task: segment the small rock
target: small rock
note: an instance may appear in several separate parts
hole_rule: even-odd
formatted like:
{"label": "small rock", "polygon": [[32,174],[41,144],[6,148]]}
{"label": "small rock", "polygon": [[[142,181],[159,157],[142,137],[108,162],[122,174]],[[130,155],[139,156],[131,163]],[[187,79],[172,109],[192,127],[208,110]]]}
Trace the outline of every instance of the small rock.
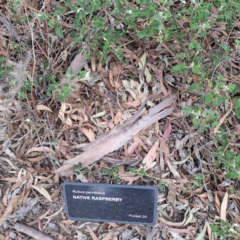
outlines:
{"label": "small rock", "polygon": [[9,223],[8,225],[7,221],[4,221],[2,225],[3,229],[8,229],[9,227]]}
{"label": "small rock", "polygon": [[32,210],[35,215],[40,211],[41,207],[39,204],[35,206]]}
{"label": "small rock", "polygon": [[121,237],[122,235],[122,240],[128,240],[133,238],[132,234],[132,230],[128,229],[126,229],[123,233],[122,231]]}
{"label": "small rock", "polygon": [[77,231],[77,236],[73,236],[76,238],[74,239],[82,240],[86,240],[89,238],[87,236],[83,234],[78,230]]}
{"label": "small rock", "polygon": [[9,232],[9,237],[12,239],[16,239],[16,234],[13,232]]}
{"label": "small rock", "polygon": [[54,230],[56,226],[54,223],[49,223],[48,225],[49,229]]}

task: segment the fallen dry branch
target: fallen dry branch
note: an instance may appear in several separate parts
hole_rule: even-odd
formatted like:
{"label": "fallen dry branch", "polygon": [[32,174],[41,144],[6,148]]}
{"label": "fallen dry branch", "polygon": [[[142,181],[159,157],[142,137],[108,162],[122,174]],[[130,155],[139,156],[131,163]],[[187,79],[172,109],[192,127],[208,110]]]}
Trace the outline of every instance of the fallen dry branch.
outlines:
{"label": "fallen dry branch", "polygon": [[87,56],[88,55],[79,53],[75,56],[74,60],[73,60],[68,68],[66,73],[61,81],[62,83],[69,79],[69,77],[71,77],[71,75],[69,73],[70,70],[74,71],[73,72],[72,76],[76,77],[82,69],[86,63],[87,61]]}
{"label": "fallen dry branch", "polygon": [[10,22],[6,17],[7,16],[4,16],[0,11],[0,20],[5,26],[10,34],[14,37],[15,37],[15,38],[20,44],[21,40],[15,29]]}
{"label": "fallen dry branch", "polygon": [[171,114],[173,110],[173,104],[176,96],[170,96],[154,107],[150,109],[148,114],[141,118],[141,116],[146,109],[144,108],[146,100],[142,105],[137,112],[132,118],[122,125],[114,128],[110,131],[98,137],[94,142],[89,144],[83,149],[83,153],[69,160],[67,160],[63,166],[55,171],[63,176],[65,176],[73,174],[73,165],[81,162],[83,166],[86,166],[92,164],[103,157],[105,155],[118,149],[128,142],[135,135],[142,130],[147,128],[152,125],[159,120]]}
{"label": "fallen dry branch", "polygon": [[54,239],[41,232],[40,232],[37,230],[33,228],[26,225],[20,223],[16,223],[14,226],[15,229],[19,232],[25,233],[27,235],[32,237],[37,240],[54,240]]}

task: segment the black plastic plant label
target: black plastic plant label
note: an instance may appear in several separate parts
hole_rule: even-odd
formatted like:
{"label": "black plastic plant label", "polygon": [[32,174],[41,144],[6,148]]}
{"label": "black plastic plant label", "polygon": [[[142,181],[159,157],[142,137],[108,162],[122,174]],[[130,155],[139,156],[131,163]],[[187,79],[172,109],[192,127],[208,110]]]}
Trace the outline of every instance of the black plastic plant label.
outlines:
{"label": "black plastic plant label", "polygon": [[63,184],[64,198],[66,205],[66,210],[68,219],[73,220],[100,222],[108,222],[125,223],[136,224],[155,225],[156,221],[157,207],[157,199],[158,191],[156,187],[145,186],[125,185],[103,184],[79,183],[65,182]]}

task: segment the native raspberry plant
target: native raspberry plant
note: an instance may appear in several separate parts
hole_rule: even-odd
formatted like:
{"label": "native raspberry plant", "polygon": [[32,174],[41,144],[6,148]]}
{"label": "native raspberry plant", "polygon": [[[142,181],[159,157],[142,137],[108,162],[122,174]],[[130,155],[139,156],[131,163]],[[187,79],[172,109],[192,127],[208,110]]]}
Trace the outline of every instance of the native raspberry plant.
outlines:
{"label": "native raspberry plant", "polygon": [[1,57],[0,58],[0,81],[4,79],[5,78],[7,77],[5,76],[13,70],[13,67],[9,66],[6,66],[6,62],[5,58]]}
{"label": "native raspberry plant", "polygon": [[[216,166],[225,170],[227,178],[236,178],[239,172],[239,153],[235,150],[230,148],[229,141],[234,142],[235,135],[234,126],[240,117],[239,83],[229,81],[229,76],[233,75],[229,66],[232,63],[236,64],[238,58],[234,56],[240,50],[240,41],[235,37],[227,36],[238,26],[240,6],[238,1],[217,0],[211,1],[202,1],[194,0],[187,2],[183,0],[178,3],[164,0],[156,1],[138,0],[134,1],[106,0],[66,1],[62,4],[53,5],[50,12],[38,12],[32,11],[22,20],[20,15],[21,1],[15,0],[8,5],[13,14],[13,18],[18,24],[22,21],[31,25],[36,19],[42,24],[47,23],[50,32],[62,40],[67,36],[71,39],[69,47],[75,44],[82,50],[86,50],[90,59],[93,53],[101,63],[105,64],[111,54],[115,60],[125,64],[123,47],[132,46],[140,40],[146,44],[154,42],[166,49],[172,54],[172,59],[167,60],[171,67],[170,74],[181,78],[182,82],[189,85],[188,91],[192,96],[196,96],[199,102],[183,109],[183,111],[192,123],[193,128],[202,134],[208,134],[213,144],[212,160]],[[48,97],[54,96],[63,103],[74,89],[72,82],[71,68],[65,83],[59,83],[59,77],[50,71],[46,78],[48,86],[46,93]],[[22,86],[18,97],[25,100],[28,94],[36,85],[32,77],[28,75]],[[232,110],[226,120],[227,124],[218,125],[223,116],[232,106]],[[12,69],[7,67],[0,67],[0,77],[4,77]],[[216,29],[221,29],[226,32],[225,38],[219,39]],[[123,45],[119,44],[119,38],[128,39]],[[69,31],[63,23],[67,21],[71,26]],[[213,137],[213,132],[218,126],[218,131]],[[83,73],[80,73],[79,79],[83,78]],[[211,36],[215,40],[208,42]],[[206,51],[206,44],[211,51]],[[220,53],[214,49],[222,49]],[[48,69],[52,64],[48,62]],[[5,61],[0,58],[1,64]]]}

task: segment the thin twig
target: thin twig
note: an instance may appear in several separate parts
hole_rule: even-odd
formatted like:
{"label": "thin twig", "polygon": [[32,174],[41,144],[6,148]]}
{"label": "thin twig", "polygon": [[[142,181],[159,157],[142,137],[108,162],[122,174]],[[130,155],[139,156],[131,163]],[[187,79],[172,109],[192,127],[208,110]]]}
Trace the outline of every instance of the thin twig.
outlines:
{"label": "thin twig", "polygon": [[233,109],[233,104],[231,100],[231,102],[230,109],[228,111],[220,120],[218,125],[215,127],[213,131],[214,135],[217,133],[219,128],[223,123],[228,116],[232,111]]}
{"label": "thin twig", "polygon": [[18,231],[26,234],[32,237],[37,240],[55,240],[52,237],[48,236],[45,234],[33,228],[26,225],[20,223],[16,223],[13,227]]}
{"label": "thin twig", "polygon": [[[195,154],[198,160],[199,160],[199,164],[202,175],[204,175],[203,166],[201,157],[199,153],[199,149],[196,148],[195,150]],[[204,187],[207,192],[209,192],[209,190],[206,185],[204,178],[203,181]]]}

